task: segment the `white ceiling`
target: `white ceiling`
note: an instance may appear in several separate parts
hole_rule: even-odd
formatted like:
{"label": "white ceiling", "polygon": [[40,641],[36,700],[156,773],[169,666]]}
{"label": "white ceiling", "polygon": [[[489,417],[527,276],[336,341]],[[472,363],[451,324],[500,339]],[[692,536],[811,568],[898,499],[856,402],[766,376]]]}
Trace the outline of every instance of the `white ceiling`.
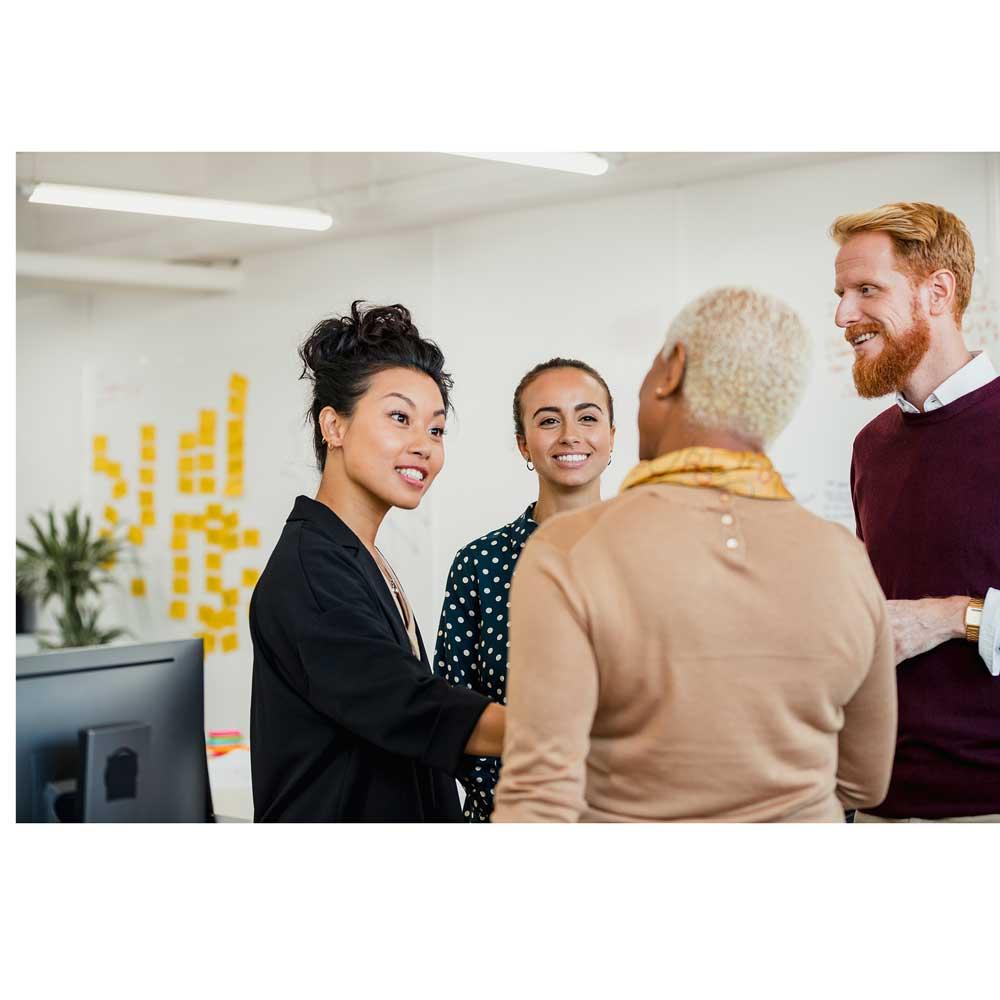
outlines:
{"label": "white ceiling", "polygon": [[475,160],[441,153],[311,153],[254,152],[70,153],[18,153],[17,181],[49,181],[315,207],[331,212],[336,221],[331,231],[316,233],[29,204],[18,197],[16,240],[18,250],[160,260],[221,260],[334,239],[365,235],[533,205],[578,200],[807,163],[843,159],[859,154],[837,153],[605,153],[612,166],[601,178]]}

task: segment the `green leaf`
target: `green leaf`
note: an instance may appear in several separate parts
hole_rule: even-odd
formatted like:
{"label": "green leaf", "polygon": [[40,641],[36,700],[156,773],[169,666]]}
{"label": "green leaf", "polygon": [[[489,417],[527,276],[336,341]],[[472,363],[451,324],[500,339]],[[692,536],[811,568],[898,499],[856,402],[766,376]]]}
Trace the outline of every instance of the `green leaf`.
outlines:
{"label": "green leaf", "polygon": [[[104,538],[92,535],[92,521],[89,515],[82,515],[79,506],[74,506],[61,517],[59,525],[54,509],[44,513],[44,524],[34,517],[27,519],[38,546],[17,539],[18,554],[16,572],[18,590],[44,603],[58,597],[62,610],[56,617],[60,644],[65,647],[106,643],[128,632],[117,628],[104,630],[97,625],[101,606],[88,598],[99,598],[102,588],[117,582],[102,566],[118,558],[125,546],[124,541],[116,537]],[[46,638],[46,645],[54,645]]]}

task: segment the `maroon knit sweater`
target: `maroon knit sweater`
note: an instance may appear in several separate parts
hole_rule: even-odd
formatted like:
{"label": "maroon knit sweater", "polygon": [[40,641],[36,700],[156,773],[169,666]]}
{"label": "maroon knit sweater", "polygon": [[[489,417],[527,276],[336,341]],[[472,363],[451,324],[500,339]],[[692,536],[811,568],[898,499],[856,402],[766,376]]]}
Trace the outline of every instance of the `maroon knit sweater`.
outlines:
{"label": "maroon knit sweater", "polygon": [[[1000,377],[944,407],[926,413],[906,415],[895,404],[862,429],[854,443],[850,483],[858,529],[887,600],[960,595],[984,596],[988,587],[1000,587],[1000,382]],[[899,712],[897,744],[889,793],[880,807],[868,810],[878,816],[936,818],[1000,813],[1000,677],[991,677],[975,645],[957,638],[901,663],[897,669]]]}

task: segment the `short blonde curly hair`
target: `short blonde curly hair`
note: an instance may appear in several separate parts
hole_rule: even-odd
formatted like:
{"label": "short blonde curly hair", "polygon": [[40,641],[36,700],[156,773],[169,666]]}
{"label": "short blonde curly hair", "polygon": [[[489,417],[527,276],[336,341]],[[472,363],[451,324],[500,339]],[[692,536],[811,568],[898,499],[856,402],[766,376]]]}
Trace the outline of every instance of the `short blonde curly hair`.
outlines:
{"label": "short blonde curly hair", "polygon": [[975,267],[975,251],[968,229],[957,216],[934,204],[899,202],[885,205],[869,211],[837,217],[831,225],[829,234],[841,246],[852,236],[865,232],[884,232],[891,238],[895,255],[904,271],[919,282],[935,271],[943,269],[949,270],[955,276],[955,292],[953,316],[957,325],[961,328],[962,316],[970,301]]}
{"label": "short blonde curly hair", "polygon": [[670,325],[662,352],[665,360],[678,342],[685,346],[686,362],[682,391],[692,419],[707,427],[729,430],[765,445],[774,439],[791,419],[808,382],[812,348],[810,335],[796,313],[780,300],[749,287],[723,287],[707,292],[686,306]]}

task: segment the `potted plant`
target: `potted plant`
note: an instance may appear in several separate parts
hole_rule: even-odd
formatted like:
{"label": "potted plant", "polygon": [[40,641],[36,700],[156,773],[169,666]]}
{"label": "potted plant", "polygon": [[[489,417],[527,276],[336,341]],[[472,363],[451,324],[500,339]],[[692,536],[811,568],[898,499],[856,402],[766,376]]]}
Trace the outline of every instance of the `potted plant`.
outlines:
{"label": "potted plant", "polygon": [[75,506],[63,516],[61,530],[51,509],[45,513],[45,528],[32,516],[28,520],[34,534],[33,545],[17,539],[16,587],[20,593],[36,600],[43,608],[53,597],[61,601],[62,611],[56,614],[57,641],[39,633],[39,644],[45,648],[74,647],[106,644],[125,634],[126,630],[120,628],[102,629],[98,624],[100,609],[97,599],[103,586],[114,581],[110,571],[127,543],[109,531],[93,534],[90,515],[81,518],[79,508]]}

